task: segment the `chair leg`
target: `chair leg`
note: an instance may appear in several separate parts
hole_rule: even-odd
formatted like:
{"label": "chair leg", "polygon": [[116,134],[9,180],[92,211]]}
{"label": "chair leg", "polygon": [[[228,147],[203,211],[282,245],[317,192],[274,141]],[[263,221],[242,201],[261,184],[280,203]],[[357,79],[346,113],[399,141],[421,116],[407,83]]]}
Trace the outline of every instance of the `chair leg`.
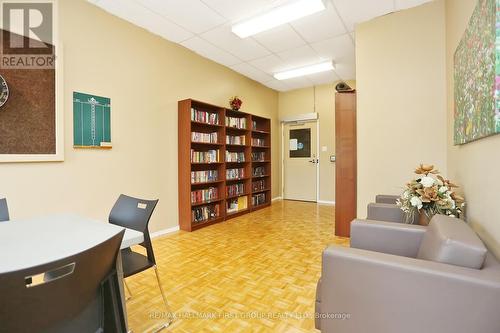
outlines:
{"label": "chair leg", "polygon": [[156,330],[154,331],[157,332],[161,330],[170,326],[170,325],[173,321],[173,314],[167,300],[163,290],[163,288],[160,280],[158,271],[156,266],[157,265],[153,266],[155,273],[157,281],[161,294],[165,307],[167,311],[168,321]]}
{"label": "chair leg", "polygon": [[131,296],[133,296],[129,287],[125,279],[123,279],[124,284],[128,294],[130,295],[124,299],[126,300],[127,301],[133,297]]}

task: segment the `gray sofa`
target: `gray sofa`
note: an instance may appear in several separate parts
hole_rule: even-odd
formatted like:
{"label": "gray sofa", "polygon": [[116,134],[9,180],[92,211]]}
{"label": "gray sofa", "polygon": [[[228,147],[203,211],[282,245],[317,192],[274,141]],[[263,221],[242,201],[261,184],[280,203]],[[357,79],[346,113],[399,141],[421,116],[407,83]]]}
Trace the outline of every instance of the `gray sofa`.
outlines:
{"label": "gray sofa", "polygon": [[484,246],[472,229],[463,221],[437,214],[431,221],[429,227],[377,221],[354,220],[351,227],[351,248],[330,246],[323,252],[322,276],[318,284],[316,302],[316,326],[321,332],[342,333],[494,333],[500,333],[500,263]]}

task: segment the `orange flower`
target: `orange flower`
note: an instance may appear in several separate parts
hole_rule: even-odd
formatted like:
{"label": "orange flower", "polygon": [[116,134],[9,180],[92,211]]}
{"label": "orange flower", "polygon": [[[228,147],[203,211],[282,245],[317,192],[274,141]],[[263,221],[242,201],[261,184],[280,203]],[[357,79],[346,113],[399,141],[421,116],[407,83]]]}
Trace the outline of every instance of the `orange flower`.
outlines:
{"label": "orange flower", "polygon": [[416,174],[422,174],[427,175],[430,173],[434,174],[438,174],[439,172],[438,170],[434,170],[434,165],[428,165],[420,164],[420,165],[415,171]]}

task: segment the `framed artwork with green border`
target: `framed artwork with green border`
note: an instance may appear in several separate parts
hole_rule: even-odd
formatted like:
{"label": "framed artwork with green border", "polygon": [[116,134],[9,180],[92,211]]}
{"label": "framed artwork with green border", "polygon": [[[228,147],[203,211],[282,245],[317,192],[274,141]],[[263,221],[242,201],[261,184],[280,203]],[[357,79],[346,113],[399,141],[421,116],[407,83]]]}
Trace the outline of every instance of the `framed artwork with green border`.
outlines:
{"label": "framed artwork with green border", "polygon": [[109,149],[112,147],[111,138],[111,102],[110,98],[99,96],[78,92],[73,92],[73,125],[74,129],[73,138],[73,144],[74,148],[84,148]]}

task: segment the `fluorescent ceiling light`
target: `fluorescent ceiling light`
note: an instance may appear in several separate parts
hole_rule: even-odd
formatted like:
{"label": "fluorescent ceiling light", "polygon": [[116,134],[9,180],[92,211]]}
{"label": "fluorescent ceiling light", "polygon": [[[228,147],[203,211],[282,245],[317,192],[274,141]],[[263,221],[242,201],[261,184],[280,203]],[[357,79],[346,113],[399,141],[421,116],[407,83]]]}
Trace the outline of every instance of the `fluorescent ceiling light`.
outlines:
{"label": "fluorescent ceiling light", "polygon": [[260,32],[265,31],[284,24],[312,14],[324,10],[325,6],[322,0],[297,0],[288,4],[277,7],[265,13],[232,26],[232,32],[242,38],[254,35]]}
{"label": "fluorescent ceiling light", "polygon": [[325,62],[304,67],[294,69],[277,73],[274,74],[274,77],[279,80],[284,80],[311,74],[328,71],[334,69],[334,65],[332,61],[327,61],[329,62]]}

